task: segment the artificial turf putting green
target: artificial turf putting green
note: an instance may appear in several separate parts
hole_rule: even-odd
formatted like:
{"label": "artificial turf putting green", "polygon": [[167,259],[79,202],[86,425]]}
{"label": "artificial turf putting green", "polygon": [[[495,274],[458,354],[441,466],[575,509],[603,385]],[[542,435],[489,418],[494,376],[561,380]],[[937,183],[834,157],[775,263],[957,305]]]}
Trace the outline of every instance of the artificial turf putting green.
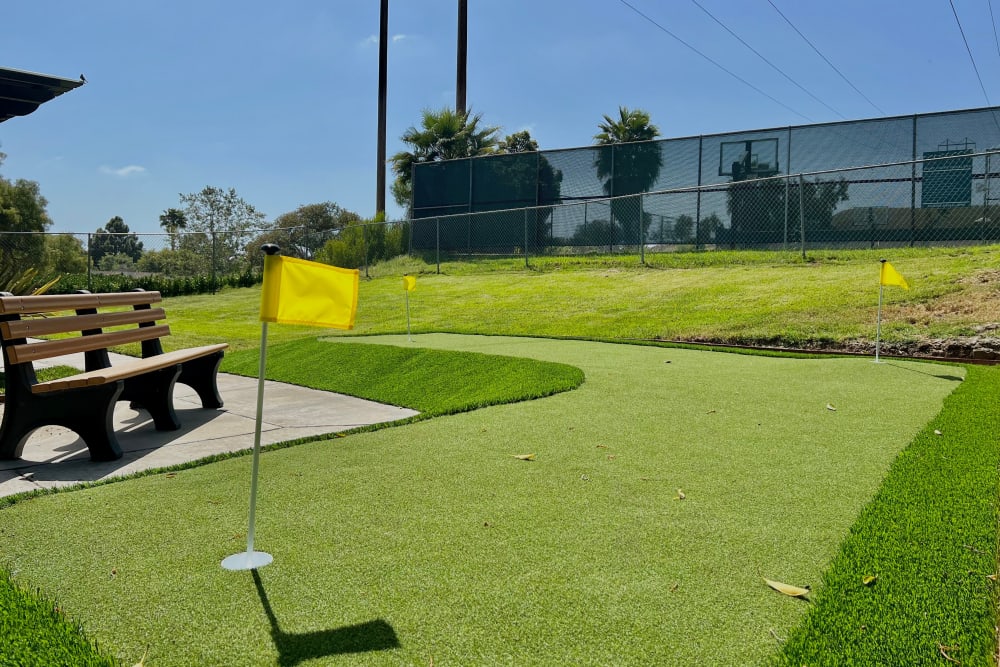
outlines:
{"label": "artificial turf putting green", "polygon": [[[781,359],[570,341],[430,335],[415,337],[418,346],[527,356],[579,366],[587,381],[576,391],[268,453],[263,457],[257,545],[276,557],[258,576],[222,571],[220,559],[243,547],[248,459],[26,501],[0,512],[7,557],[20,578],[52,595],[104,645],[133,662],[150,646],[150,664],[293,664],[312,656],[324,664],[652,664],[757,664],[774,658],[778,643],[802,618],[809,604],[764,587],[761,577],[814,586],[863,505],[871,498],[895,456],[937,412],[964,372],[960,368],[896,361],[875,365],[868,359]],[[401,345],[405,336],[351,340]],[[535,453],[534,463],[514,459],[520,453]]]}

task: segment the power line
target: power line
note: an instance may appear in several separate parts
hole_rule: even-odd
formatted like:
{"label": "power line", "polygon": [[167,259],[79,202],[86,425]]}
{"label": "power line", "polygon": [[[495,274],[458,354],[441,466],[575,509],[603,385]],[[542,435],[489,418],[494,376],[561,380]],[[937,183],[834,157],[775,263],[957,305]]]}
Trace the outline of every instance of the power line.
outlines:
{"label": "power line", "polygon": [[797,87],[842,119],[846,119],[846,117],[800,84],[780,68],[769,60],[738,35],[696,0],[691,0],[694,4],[731,35],[755,54],[763,61]]}
{"label": "power line", "polygon": [[[978,80],[985,99],[988,106],[992,106],[988,94],[984,85],[974,58],[955,7],[953,0],[949,0],[950,5],[972,65]],[[1000,131],[1000,122],[997,121],[996,114],[992,113],[994,121]]]}
{"label": "power line", "polygon": [[767,0],[772,7],[786,22],[844,81],[870,104],[883,115],[887,115],[884,111],[870,99],[859,89],[811,42],[781,11],[772,0]]}
{"label": "power line", "polygon": [[618,0],[623,4],[637,14],[706,60],[742,83],[779,105],[798,116],[812,122],[816,122],[812,119],[782,102],[741,77],[700,51],[696,48],[642,12],[631,4],[626,0]]}
{"label": "power line", "polygon": [[998,39],[997,32],[996,23],[993,12],[992,4],[992,0],[988,0],[988,4],[990,12],[992,26],[993,28],[995,42],[997,49],[998,55],[1000,55],[1000,39]]}

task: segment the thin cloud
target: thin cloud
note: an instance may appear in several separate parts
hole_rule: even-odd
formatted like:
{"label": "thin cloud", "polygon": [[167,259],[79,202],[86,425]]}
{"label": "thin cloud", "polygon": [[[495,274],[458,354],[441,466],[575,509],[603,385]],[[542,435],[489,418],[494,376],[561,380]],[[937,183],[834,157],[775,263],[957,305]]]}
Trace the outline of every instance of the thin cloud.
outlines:
{"label": "thin cloud", "polygon": [[[359,47],[365,48],[379,45],[379,36],[372,34],[360,42]],[[412,39],[412,35],[399,33],[394,35],[390,38],[392,43],[397,43],[405,40]]]}
{"label": "thin cloud", "polygon": [[126,178],[135,175],[147,172],[146,168],[138,165],[129,165],[121,168],[114,168],[107,166],[101,166],[99,170],[102,173],[115,176],[122,178]]}

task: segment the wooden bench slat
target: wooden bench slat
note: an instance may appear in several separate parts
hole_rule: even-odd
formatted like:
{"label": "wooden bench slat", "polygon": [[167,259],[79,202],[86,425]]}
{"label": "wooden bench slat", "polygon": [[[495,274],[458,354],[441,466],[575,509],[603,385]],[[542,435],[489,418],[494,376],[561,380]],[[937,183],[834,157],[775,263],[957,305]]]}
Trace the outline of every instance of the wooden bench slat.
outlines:
{"label": "wooden bench slat", "polygon": [[81,294],[22,296],[8,296],[0,297],[0,314],[29,314],[117,306],[131,306],[157,303],[162,300],[158,291],[132,292],[101,294]]}
{"label": "wooden bench slat", "polygon": [[157,326],[138,328],[86,336],[79,336],[71,338],[14,345],[7,348],[8,356],[12,364],[18,364],[75,353],[110,347],[123,344],[164,337],[170,334],[169,325],[157,325]]}
{"label": "wooden bench slat", "polygon": [[165,368],[218,351],[226,349],[229,345],[224,343],[179,350],[115,366],[39,383],[32,386],[32,393],[43,393],[103,384],[133,377],[149,372]]}
{"label": "wooden bench slat", "polygon": [[95,329],[100,329],[123,325],[143,323],[166,319],[165,311],[161,308],[81,315],[0,322],[0,334],[8,340]]}

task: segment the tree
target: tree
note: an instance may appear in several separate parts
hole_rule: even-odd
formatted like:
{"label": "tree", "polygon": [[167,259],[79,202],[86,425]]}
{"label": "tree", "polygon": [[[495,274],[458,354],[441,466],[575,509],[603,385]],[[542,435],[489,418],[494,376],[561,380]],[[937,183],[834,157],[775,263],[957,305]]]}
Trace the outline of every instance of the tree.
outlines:
{"label": "tree", "polygon": [[141,257],[143,250],[143,245],[135,233],[130,233],[129,227],[120,216],[114,216],[102,227],[97,229],[90,242],[90,253],[91,259],[95,265],[99,266],[102,258],[106,255],[124,255],[136,261]]}
{"label": "tree", "polygon": [[[649,114],[644,111],[620,106],[617,120],[605,114],[604,121],[598,125],[600,132],[594,136],[596,145],[609,147],[596,152],[595,164],[598,178],[604,181],[604,191],[610,197],[643,193],[649,191],[658,178],[662,165],[662,157],[660,145],[651,141],[660,135],[658,127],[651,124]],[[622,240],[626,243],[639,243],[640,201],[629,200],[612,202],[612,222],[617,221],[622,230]]]}
{"label": "tree", "polygon": [[329,240],[350,224],[362,220],[356,212],[345,210],[336,203],[328,202],[304,205],[293,211],[280,215],[274,222],[275,229],[256,237],[250,245],[255,249],[266,243],[272,243],[281,247],[283,255],[308,259],[312,259],[316,252]]}
{"label": "tree", "polygon": [[396,177],[392,187],[392,192],[397,204],[410,210],[412,202],[412,169],[414,164],[478,156],[493,152],[497,144],[497,133],[500,127],[492,126],[480,128],[481,114],[472,115],[470,111],[460,113],[448,108],[437,111],[424,109],[420,129],[412,126],[403,133],[401,140],[411,147],[411,151],[402,151],[395,154],[391,160]]}
{"label": "tree", "polygon": [[849,199],[849,183],[843,178],[833,181],[818,182],[804,181],[801,194],[805,225],[800,224],[799,186],[795,185],[788,189],[787,222],[786,217],[786,187],[783,179],[765,179],[741,181],[735,177],[727,192],[727,209],[730,215],[729,243],[731,247],[783,243],[787,229],[787,241],[796,242],[801,240],[801,230],[804,225],[807,240],[817,232],[831,230],[833,214],[839,203]]}
{"label": "tree", "polygon": [[[41,194],[38,182],[21,179],[11,181],[0,176],[0,232],[36,232],[5,236],[0,252],[0,291],[7,285],[11,285],[30,269],[40,269],[43,263],[44,237],[41,233],[49,227],[51,222],[46,211],[47,201]],[[0,152],[0,167],[6,156]]]}
{"label": "tree", "polygon": [[184,211],[176,208],[168,208],[159,217],[160,225],[170,237],[170,242],[171,250],[176,250],[176,240],[175,235],[187,227],[187,219]]}
{"label": "tree", "polygon": [[234,271],[247,256],[247,244],[253,234],[264,226],[265,215],[240,197],[233,187],[225,190],[207,185],[201,192],[180,195],[187,224],[187,229],[201,234],[188,234],[184,240],[185,247],[201,254],[208,258],[214,273]]}
{"label": "tree", "polygon": [[537,152],[539,149],[537,142],[531,136],[529,130],[525,130],[508,135],[497,144],[497,153],[506,153],[511,154],[529,152]]}
{"label": "tree", "polygon": [[[543,153],[538,153],[536,159],[530,161],[520,157],[508,160],[498,157],[490,157],[489,162],[496,162],[492,175],[495,180],[502,184],[509,184],[518,190],[518,184],[522,184],[522,192],[530,197],[538,207],[533,223],[535,231],[534,237],[536,245],[545,246],[551,243],[552,231],[550,219],[553,207],[544,205],[559,203],[561,196],[561,184],[563,175],[560,170],[554,169]],[[510,155],[538,152],[538,145],[527,129],[507,136],[497,145],[497,155]]]}
{"label": "tree", "polygon": [[87,254],[80,240],[71,234],[54,234],[46,236],[44,253],[45,261],[45,275],[64,274],[81,274],[87,272]]}

